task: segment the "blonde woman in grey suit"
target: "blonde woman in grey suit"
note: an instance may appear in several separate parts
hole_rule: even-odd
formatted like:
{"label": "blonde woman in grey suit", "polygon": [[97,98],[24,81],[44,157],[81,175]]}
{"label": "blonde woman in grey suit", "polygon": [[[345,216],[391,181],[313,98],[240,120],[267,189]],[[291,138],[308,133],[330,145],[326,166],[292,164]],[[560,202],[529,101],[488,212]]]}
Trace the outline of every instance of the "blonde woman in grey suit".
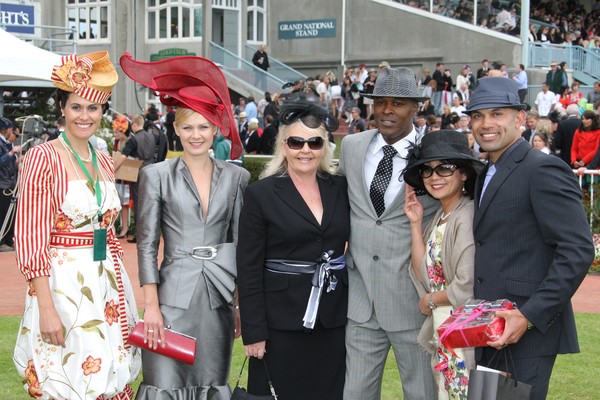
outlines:
{"label": "blonde woman in grey suit", "polygon": [[[451,130],[442,130],[424,136],[420,144],[409,150],[408,163],[404,176],[407,186],[404,210],[410,222],[412,239],[412,260],[411,276],[420,298],[418,305],[420,312],[427,317],[418,336],[419,344],[432,354],[432,367],[437,386],[439,400],[453,399],[458,400],[467,398],[469,370],[475,366],[473,349],[456,349],[452,352],[437,342],[438,338],[436,328],[453,313],[454,309],[473,297],[474,245],[472,230],[474,185],[478,173],[484,165],[473,157],[464,134]],[[440,201],[441,207],[423,233],[422,224],[423,207],[414,190],[425,191],[430,196]]]}
{"label": "blonde woman in grey suit", "polygon": [[[196,338],[196,360],[192,366],[144,349],[142,359],[144,379],[137,394],[137,399],[152,400],[162,399],[229,400],[231,393],[228,382],[234,336],[240,334],[239,311],[234,299],[236,271],[235,254],[238,232],[238,220],[249,175],[246,170],[208,155],[218,128],[225,137],[232,138],[232,158],[237,158],[242,149],[231,111],[226,82],[218,67],[208,60],[197,57],[174,58],[162,63],[139,63],[126,54],[120,59],[123,70],[135,80],[161,93],[161,102],[177,104],[174,127],[183,147],[183,156],[147,166],[140,173],[140,216],[137,227],[139,276],[144,293],[144,338],[154,350],[165,341],[165,326]],[[164,241],[164,259],[159,270],[157,262],[161,233]],[[163,76],[169,77],[167,82],[160,81]]]}

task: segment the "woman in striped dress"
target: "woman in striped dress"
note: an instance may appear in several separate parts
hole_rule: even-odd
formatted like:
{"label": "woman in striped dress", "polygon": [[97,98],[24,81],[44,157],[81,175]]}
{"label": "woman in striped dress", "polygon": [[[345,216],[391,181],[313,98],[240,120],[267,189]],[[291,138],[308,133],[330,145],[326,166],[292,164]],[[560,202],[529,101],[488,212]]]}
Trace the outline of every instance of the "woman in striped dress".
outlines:
{"label": "woman in striped dress", "polygon": [[112,89],[118,78],[107,52],[97,52],[79,56],[65,56],[52,72],[52,82],[59,88],[57,102],[66,121],[65,131],[56,139],[28,150],[20,176],[15,240],[18,266],[29,283],[24,310],[13,358],[26,390],[31,397],[41,399],[117,399],[133,399],[133,393],[128,384],[136,379],[140,366],[139,350],[126,344],[128,334],[137,321],[137,311],[131,285],[122,263],[122,250],[116,238],[114,224],[120,209],[120,201],[115,187],[112,158],[94,150],[89,141],[98,127]]}

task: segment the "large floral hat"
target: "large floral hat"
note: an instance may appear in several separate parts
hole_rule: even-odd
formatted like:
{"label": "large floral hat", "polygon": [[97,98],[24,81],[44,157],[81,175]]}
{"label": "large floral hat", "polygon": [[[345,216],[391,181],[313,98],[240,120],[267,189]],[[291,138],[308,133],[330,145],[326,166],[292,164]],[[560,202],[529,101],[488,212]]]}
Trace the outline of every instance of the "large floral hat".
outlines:
{"label": "large floral hat", "polygon": [[155,62],[143,62],[135,60],[127,51],[120,57],[120,64],[124,72],[133,80],[155,91],[160,98],[161,103],[167,106],[177,106],[190,109],[199,113],[211,122],[220,128],[221,134],[232,142],[231,153],[231,159],[238,159],[243,153],[242,144],[238,133],[236,121],[233,117],[228,85],[224,75],[217,65],[205,58],[192,56],[183,56],[170,58]]}
{"label": "large floral hat", "polygon": [[75,54],[61,57],[61,65],[55,65],[52,71],[51,80],[54,85],[60,89],[68,92],[72,92],[94,103],[103,104],[107,102],[111,94],[112,89],[118,80],[118,75],[106,51],[100,51],[82,55],[80,56]]}

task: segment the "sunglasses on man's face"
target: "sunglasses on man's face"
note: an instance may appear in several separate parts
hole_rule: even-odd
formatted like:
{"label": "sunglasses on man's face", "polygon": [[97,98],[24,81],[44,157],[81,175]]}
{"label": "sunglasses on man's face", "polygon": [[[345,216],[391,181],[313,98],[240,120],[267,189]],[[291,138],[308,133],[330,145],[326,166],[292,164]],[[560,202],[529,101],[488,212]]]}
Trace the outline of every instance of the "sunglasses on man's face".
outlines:
{"label": "sunglasses on man's face", "polygon": [[284,140],[290,149],[295,150],[301,150],[306,142],[311,150],[319,150],[323,148],[324,142],[323,138],[318,136],[305,139],[301,137],[296,136],[292,136]]}
{"label": "sunglasses on man's face", "polygon": [[432,176],[434,172],[441,177],[448,177],[452,175],[458,168],[458,166],[454,164],[440,164],[433,168],[427,165],[422,166],[420,170],[420,176],[423,178],[428,178]]}

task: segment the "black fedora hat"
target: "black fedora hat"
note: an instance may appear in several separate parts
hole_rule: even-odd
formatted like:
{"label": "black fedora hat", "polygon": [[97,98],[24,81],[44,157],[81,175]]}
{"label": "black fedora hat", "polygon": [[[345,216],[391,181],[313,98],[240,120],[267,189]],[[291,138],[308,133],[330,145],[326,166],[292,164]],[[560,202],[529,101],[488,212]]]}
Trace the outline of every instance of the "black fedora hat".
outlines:
{"label": "black fedora hat", "polygon": [[394,98],[407,98],[418,102],[428,101],[429,97],[420,96],[417,87],[414,73],[411,69],[402,67],[397,68],[384,68],[380,71],[376,81],[373,93],[362,93],[363,96],[367,98],[385,97]]}
{"label": "black fedora hat", "polygon": [[413,144],[408,152],[407,159],[407,165],[404,171],[404,181],[416,189],[424,189],[423,185],[423,181],[420,175],[420,167],[429,162],[437,160],[464,160],[470,163],[477,174],[483,169],[484,164],[475,157],[473,155],[468,145],[468,141],[464,133],[453,130],[440,130],[428,133],[422,139],[420,144]]}
{"label": "black fedora hat", "polygon": [[462,112],[469,114],[474,111],[482,109],[501,108],[511,108],[521,110],[525,110],[528,106],[520,102],[517,85],[513,80],[502,77],[483,77],[476,81],[474,92],[469,101],[469,104],[466,111]]}

